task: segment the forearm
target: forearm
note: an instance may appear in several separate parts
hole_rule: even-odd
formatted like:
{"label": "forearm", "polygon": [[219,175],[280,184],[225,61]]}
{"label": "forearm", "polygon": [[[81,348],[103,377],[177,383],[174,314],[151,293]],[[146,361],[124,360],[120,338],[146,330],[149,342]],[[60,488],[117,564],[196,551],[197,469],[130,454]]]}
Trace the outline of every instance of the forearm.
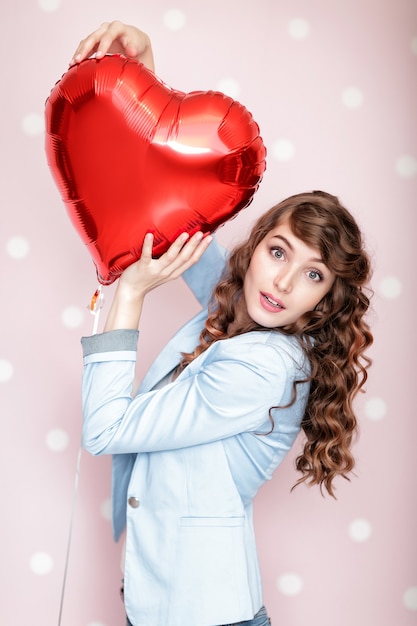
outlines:
{"label": "forearm", "polygon": [[107,318],[104,328],[104,332],[123,329],[130,330],[137,330],[139,325],[144,299],[144,294],[136,294],[130,291],[119,283],[116,290]]}

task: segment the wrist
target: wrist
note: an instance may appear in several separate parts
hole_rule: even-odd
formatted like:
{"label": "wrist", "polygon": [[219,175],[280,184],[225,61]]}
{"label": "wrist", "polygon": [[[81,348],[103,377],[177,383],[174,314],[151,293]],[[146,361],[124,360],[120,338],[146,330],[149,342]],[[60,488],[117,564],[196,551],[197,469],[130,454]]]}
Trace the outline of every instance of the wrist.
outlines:
{"label": "wrist", "polygon": [[134,306],[136,304],[143,303],[146,293],[144,289],[129,284],[125,284],[120,278],[115,291],[114,299],[119,301],[119,303],[123,303]]}

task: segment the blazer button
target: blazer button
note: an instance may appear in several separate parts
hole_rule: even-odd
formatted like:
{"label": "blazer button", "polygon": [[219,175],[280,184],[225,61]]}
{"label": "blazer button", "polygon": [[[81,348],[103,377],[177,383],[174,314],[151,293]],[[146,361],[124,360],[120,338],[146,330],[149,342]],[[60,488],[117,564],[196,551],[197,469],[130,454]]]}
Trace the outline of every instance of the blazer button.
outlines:
{"label": "blazer button", "polygon": [[135,497],[131,496],[128,500],[128,504],[133,508],[138,508],[140,505],[140,500]]}

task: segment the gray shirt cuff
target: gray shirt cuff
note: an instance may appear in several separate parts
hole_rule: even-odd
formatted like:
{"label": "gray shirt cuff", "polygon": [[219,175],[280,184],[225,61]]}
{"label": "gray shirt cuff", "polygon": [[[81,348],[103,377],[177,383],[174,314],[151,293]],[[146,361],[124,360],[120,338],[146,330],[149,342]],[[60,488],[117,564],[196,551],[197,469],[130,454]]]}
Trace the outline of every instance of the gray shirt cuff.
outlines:
{"label": "gray shirt cuff", "polygon": [[136,351],[138,342],[139,330],[119,329],[81,338],[81,342],[83,351],[83,357],[102,352],[123,351]]}

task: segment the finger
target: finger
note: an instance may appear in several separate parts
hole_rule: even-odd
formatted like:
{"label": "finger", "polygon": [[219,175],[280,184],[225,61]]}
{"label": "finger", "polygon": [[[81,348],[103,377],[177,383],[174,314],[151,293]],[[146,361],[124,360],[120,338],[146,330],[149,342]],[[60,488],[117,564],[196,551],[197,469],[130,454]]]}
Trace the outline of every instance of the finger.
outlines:
{"label": "finger", "polygon": [[134,46],[132,35],[140,32],[137,28],[127,25],[117,20],[110,23],[106,33],[113,41],[118,40],[124,48],[130,46]]}
{"label": "finger", "polygon": [[146,234],[144,240],[142,248],[141,258],[145,260],[151,260],[152,258],[152,252],[153,248],[154,236],[152,232]]}
{"label": "finger", "polygon": [[109,23],[104,21],[98,29],[86,37],[85,39],[81,40],[77,48],[74,53],[73,57],[70,64],[78,63],[92,54],[96,51],[103,36],[109,27]]}
{"label": "finger", "polygon": [[179,260],[183,263],[187,261],[194,253],[201,243],[204,236],[204,232],[198,231],[192,235],[182,248],[179,254]]}
{"label": "finger", "polygon": [[139,54],[139,51],[131,39],[132,28],[117,20],[110,23],[103,34],[97,48],[96,56],[99,58],[103,56],[110,51],[126,54],[128,56],[134,57]]}
{"label": "finger", "polygon": [[197,262],[201,257],[210,244],[213,238],[210,234],[205,236],[202,234],[196,233],[184,247],[180,254],[180,258],[179,259],[184,267],[182,271],[186,269]]}
{"label": "finger", "polygon": [[126,26],[122,23],[118,21],[114,21],[108,24],[98,44],[96,53],[96,57],[99,58],[103,57],[110,49],[113,43],[117,42],[119,45],[120,51],[124,48],[125,44],[124,43],[123,38],[126,38],[125,32]]}
{"label": "finger", "polygon": [[139,55],[139,51],[137,47],[131,42],[127,36],[121,39],[121,43],[123,47],[123,53],[126,57],[131,58],[136,60]]}
{"label": "finger", "polygon": [[180,276],[184,271],[196,263],[210,244],[212,240],[211,236],[204,237],[203,232],[196,232],[179,250],[175,245],[173,250],[170,249],[163,260],[165,264],[164,273],[171,276],[173,278]]}
{"label": "finger", "polygon": [[207,248],[210,244],[212,240],[212,236],[208,236],[198,243],[197,247],[195,247],[191,255],[186,258],[178,258],[175,264],[176,267],[171,266],[170,278],[175,279],[181,276],[184,272],[197,263]]}
{"label": "finger", "polygon": [[189,238],[189,233],[183,232],[177,237],[167,250],[163,256],[162,254],[161,260],[165,261],[170,263],[177,258],[186,243]]}

